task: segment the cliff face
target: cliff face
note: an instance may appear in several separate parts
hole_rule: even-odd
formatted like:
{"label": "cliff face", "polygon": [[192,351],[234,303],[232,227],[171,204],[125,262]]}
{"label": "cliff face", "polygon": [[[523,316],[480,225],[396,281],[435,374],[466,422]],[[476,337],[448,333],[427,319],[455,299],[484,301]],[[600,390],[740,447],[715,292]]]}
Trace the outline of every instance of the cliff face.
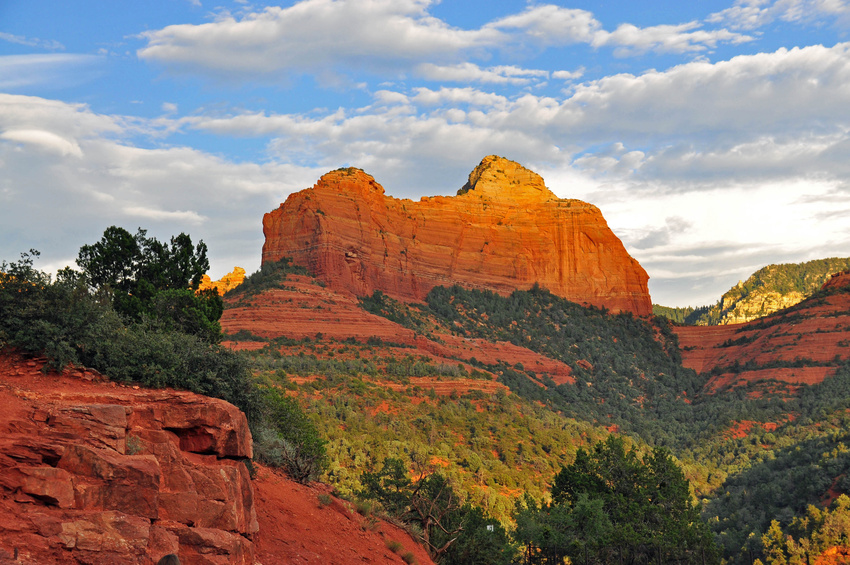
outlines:
{"label": "cliff face", "polygon": [[459,284],[469,288],[489,289],[505,294],[517,289],[529,289],[535,282],[568,300],[643,315],[651,314],[646,272],[626,251],[596,207],[578,200],[560,199],[550,192],[539,175],[509,160],[490,155],[481,162],[455,197],[423,197],[420,202],[390,198],[371,176],[357,169],[342,169],[325,174],[314,187],[292,194],[280,208],[264,216],[263,263],[289,256],[331,287],[364,296],[378,289],[396,298],[422,300],[433,286]]}
{"label": "cliff face", "polygon": [[39,364],[0,352],[0,532],[0,563],[152,564],[165,554],[176,553],[184,564],[254,564],[253,536],[258,530],[253,490],[244,460],[252,456],[252,440],[244,414],[228,403],[187,392],[131,388],[108,383],[98,384],[99,376],[83,370],[62,376],[41,374]]}

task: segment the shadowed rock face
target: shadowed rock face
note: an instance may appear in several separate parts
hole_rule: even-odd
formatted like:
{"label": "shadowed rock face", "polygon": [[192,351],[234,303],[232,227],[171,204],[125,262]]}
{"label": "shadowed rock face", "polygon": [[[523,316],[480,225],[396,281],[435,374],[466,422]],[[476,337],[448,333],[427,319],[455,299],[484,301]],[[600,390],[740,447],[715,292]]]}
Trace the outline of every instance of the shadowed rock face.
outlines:
{"label": "shadowed rock face", "polygon": [[292,194],[280,208],[264,216],[263,263],[290,257],[333,288],[364,296],[378,289],[398,299],[422,300],[433,286],[457,284],[506,294],[516,289],[528,290],[536,283],[572,301],[643,315],[652,313],[646,273],[608,227],[598,208],[578,200],[558,198],[547,188],[539,175],[508,159],[490,155],[478,165],[455,197],[424,197],[418,202],[385,196],[383,187],[360,169],[342,169],[325,174],[314,187]]}

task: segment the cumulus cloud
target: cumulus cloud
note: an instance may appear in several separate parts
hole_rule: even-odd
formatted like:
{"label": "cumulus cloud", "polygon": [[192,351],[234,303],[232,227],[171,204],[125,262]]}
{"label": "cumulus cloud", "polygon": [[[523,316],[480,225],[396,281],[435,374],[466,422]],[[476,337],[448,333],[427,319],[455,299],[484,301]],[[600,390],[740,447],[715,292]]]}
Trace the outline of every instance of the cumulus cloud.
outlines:
{"label": "cumulus cloud", "polygon": [[464,30],[455,28],[427,13],[433,0],[305,0],[287,8],[267,7],[261,12],[248,14],[239,20],[229,15],[211,23],[199,25],[175,25],[142,34],[149,44],[137,52],[140,58],[188,70],[213,70],[236,74],[255,73],[308,72],[342,69],[346,67],[403,69],[415,62],[455,59],[459,51],[497,42],[502,35],[496,29]]}
{"label": "cumulus cloud", "polygon": [[185,231],[209,244],[213,275],[221,276],[238,263],[250,271],[258,267],[262,238],[261,214],[278,206],[290,192],[310,186],[324,170],[281,163],[237,163],[187,147],[148,149],[133,146],[128,139],[155,125],[139,128],[137,119],[96,114],[84,105],[74,105],[40,98],[2,94],[0,98],[0,209],[0,260],[14,260],[20,252],[33,248],[42,250],[43,267],[58,268],[71,263],[81,245],[97,240],[106,227],[117,224],[133,231],[138,227],[148,228],[153,236],[164,239]]}
{"label": "cumulus cloud", "polygon": [[[640,75],[621,74],[575,85],[564,99],[529,94],[507,96],[472,87],[434,89],[418,87],[406,91],[382,90],[375,95],[377,105],[352,110],[340,109],[324,114],[269,114],[261,112],[238,113],[230,116],[195,116],[186,120],[186,126],[220,134],[274,137],[270,150],[281,159],[317,159],[324,163],[338,162],[419,160],[412,144],[445,145],[445,151],[433,150],[436,159],[471,161],[485,154],[506,151],[538,163],[569,163],[601,178],[677,180],[680,190],[689,190],[727,178],[756,180],[793,176],[846,177],[850,154],[850,119],[844,110],[850,103],[850,43],[830,47],[814,46],[739,57],[717,63],[693,62],[661,72],[653,71]],[[449,150],[456,140],[462,140],[467,146]]]}
{"label": "cumulus cloud", "polygon": [[455,65],[436,65],[432,63],[423,63],[417,67],[417,74],[429,80],[455,82],[473,82],[495,84],[525,85],[547,79],[549,75],[548,71],[522,68],[514,66],[496,66],[488,68],[482,68],[473,63],[468,62]]}
{"label": "cumulus cloud", "polygon": [[594,34],[592,44],[597,47],[610,45],[615,47],[615,55],[623,57],[653,51],[664,53],[695,53],[714,49],[719,42],[736,44],[752,41],[753,37],[736,33],[725,29],[715,30],[702,30],[699,22],[689,22],[684,24],[674,25],[662,25],[642,28],[629,24],[621,24],[614,32],[598,31]]}
{"label": "cumulus cloud", "polygon": [[198,25],[174,25],[140,34],[148,43],[136,53],[142,59],[163,64],[175,71],[222,76],[281,78],[294,74],[310,74],[324,77],[356,71],[390,72],[402,76],[411,68],[426,79],[511,84],[526,84],[546,71],[526,70],[510,66],[482,68],[469,60],[477,58],[486,58],[496,51],[520,51],[585,43],[596,47],[611,46],[622,56],[652,51],[680,53],[694,53],[712,49],[719,43],[739,43],[752,38],[726,30],[701,30],[698,23],[644,28],[624,24],[612,32],[605,31],[591,12],[548,4],[531,5],[521,12],[492,21],[477,29],[463,29],[451,26],[428,13],[435,0],[303,0],[288,8],[268,7],[259,12],[247,12],[239,18],[222,11],[214,22]]}
{"label": "cumulus cloud", "polygon": [[76,142],[67,139],[48,131],[29,129],[24,129],[14,130],[5,130],[0,136],[1,139],[22,143],[44,151],[56,153],[63,156],[70,155],[77,157],[82,157],[82,151]]}
{"label": "cumulus cloud", "polygon": [[560,46],[578,43],[591,43],[594,39],[596,33],[601,30],[601,24],[596,20],[591,12],[579,9],[570,9],[552,5],[531,5],[524,11],[518,14],[508,16],[487,24],[485,28],[489,29],[518,31],[541,46]]}

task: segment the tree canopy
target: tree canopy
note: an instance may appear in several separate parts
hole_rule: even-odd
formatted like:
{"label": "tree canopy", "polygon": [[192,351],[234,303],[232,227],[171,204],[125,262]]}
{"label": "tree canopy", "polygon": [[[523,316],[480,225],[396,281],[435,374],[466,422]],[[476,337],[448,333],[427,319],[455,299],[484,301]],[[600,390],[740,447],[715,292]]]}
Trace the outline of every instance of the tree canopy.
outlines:
{"label": "tree canopy", "polygon": [[220,339],[221,330],[218,322],[223,312],[223,304],[216,291],[196,292],[202,276],[209,268],[206,244],[201,240],[196,246],[185,232],[171,238],[168,244],[146,235],[147,231],[140,228],[134,236],[122,227],[109,226],[99,242],[81,247],[77,261],[89,285],[95,289],[107,289],[113,293],[114,308],[120,314],[137,321],[145,317],[159,321],[162,325],[201,337],[214,343]]}
{"label": "tree canopy", "polygon": [[711,533],[700,518],[698,508],[690,502],[689,485],[682,472],[665,449],[659,447],[641,458],[634,450],[627,449],[623,439],[612,435],[606,441],[597,443],[590,452],[580,449],[573,464],[563,468],[554,479],[551,493],[553,502],[537,504],[529,498],[517,511],[515,538],[526,546],[525,558],[528,564],[547,564],[562,563],[565,557],[578,564],[605,563],[635,564],[640,563],[718,563],[718,557]]}

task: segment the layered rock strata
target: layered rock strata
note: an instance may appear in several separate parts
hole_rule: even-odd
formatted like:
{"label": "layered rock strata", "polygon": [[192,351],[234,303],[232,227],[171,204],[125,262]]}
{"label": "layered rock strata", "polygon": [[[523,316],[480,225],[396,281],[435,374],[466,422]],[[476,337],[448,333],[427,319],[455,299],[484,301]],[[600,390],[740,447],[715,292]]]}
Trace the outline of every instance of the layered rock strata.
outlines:
{"label": "layered rock strata", "polygon": [[422,300],[433,286],[455,284],[507,294],[516,289],[529,289],[536,283],[572,301],[646,316],[652,312],[646,273],[608,227],[598,208],[582,201],[555,197],[537,174],[508,159],[490,155],[471,172],[468,183],[453,197],[424,197],[418,202],[388,197],[374,178],[358,169],[340,169],[324,175],[314,187],[290,195],[280,208],[264,216],[263,263],[290,257],[334,289],[367,296],[377,289],[399,299]]}
{"label": "layered rock strata", "polygon": [[40,375],[34,362],[24,371],[6,355],[0,358],[0,532],[0,562],[26,563],[152,564],[168,553],[178,554],[183,564],[254,564],[252,537],[258,530],[251,481],[244,461],[252,456],[252,442],[245,415],[227,402],[184,392],[88,384],[98,376],[81,370],[65,377]]}

